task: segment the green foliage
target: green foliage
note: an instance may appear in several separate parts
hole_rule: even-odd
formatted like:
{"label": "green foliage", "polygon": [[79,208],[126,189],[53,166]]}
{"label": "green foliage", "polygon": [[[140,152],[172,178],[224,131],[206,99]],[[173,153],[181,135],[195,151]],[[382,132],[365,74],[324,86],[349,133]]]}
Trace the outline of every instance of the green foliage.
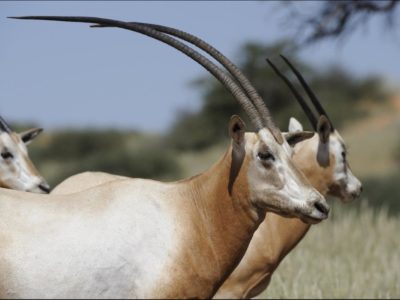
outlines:
{"label": "green foliage", "polygon": [[101,131],[97,130],[71,131],[65,130],[45,135],[30,145],[30,155],[35,164],[40,167],[43,175],[49,182],[53,186],[70,176],[85,171],[100,171],[132,177],[167,179],[179,176],[180,168],[175,158],[175,154],[170,150],[166,149],[162,138],[155,136],[149,136],[132,132],[127,132],[112,130]]}
{"label": "green foliage", "polygon": [[[400,188],[399,184],[400,180],[400,172],[393,174],[389,174],[385,176],[381,176],[377,177],[372,176],[368,178],[362,180],[364,189],[363,194],[366,199],[362,199],[370,204],[369,205],[377,210],[383,207],[387,209],[390,216],[400,216],[400,200],[399,202]],[[361,205],[358,202],[357,205]]]}
{"label": "green foliage", "polygon": [[124,145],[126,133],[113,130],[101,131],[90,130],[80,131],[74,131],[65,130],[56,132],[52,136],[49,144],[38,153],[42,158],[51,159],[59,159],[61,156],[63,161],[70,160],[74,160],[78,158],[85,159],[94,155],[107,155],[107,153],[112,152]]}
{"label": "green foliage", "polygon": [[[168,141],[168,146],[179,150],[196,149],[203,149],[207,147],[211,144],[217,142],[218,139],[227,139],[227,126],[228,118],[224,118],[225,122],[222,127],[221,117],[214,113],[208,114],[200,114],[188,112],[185,112],[181,114],[178,122],[174,124],[166,140]],[[220,102],[225,103],[230,103],[231,101]]]}

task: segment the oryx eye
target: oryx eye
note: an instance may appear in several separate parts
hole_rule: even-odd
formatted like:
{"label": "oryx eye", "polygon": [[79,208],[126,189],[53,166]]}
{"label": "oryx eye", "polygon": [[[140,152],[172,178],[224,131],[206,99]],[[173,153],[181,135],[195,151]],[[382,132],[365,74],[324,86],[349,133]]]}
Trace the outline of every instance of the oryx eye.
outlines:
{"label": "oryx eye", "polygon": [[257,155],[257,157],[261,160],[275,160],[275,158],[272,153],[271,153],[268,151],[264,152],[259,152]]}
{"label": "oryx eye", "polygon": [[13,154],[8,151],[5,151],[1,153],[2,158],[5,159],[13,158],[14,157]]}
{"label": "oryx eye", "polygon": [[345,160],[346,158],[346,152],[342,151],[341,154],[343,159]]}

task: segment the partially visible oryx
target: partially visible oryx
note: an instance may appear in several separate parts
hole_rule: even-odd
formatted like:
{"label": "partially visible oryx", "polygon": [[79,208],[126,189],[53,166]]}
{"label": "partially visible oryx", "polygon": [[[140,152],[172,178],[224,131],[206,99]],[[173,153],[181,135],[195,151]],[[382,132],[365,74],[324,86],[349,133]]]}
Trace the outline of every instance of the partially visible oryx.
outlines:
{"label": "partially visible oryx", "polygon": [[29,157],[27,148],[26,146],[37,136],[42,132],[42,128],[33,128],[20,133],[13,132],[10,127],[4,119],[0,116],[0,187],[5,188],[23,191],[39,193],[49,193],[50,189],[48,184],[39,173]]}
{"label": "partially visible oryx", "polygon": [[[268,60],[270,65],[289,87],[302,107],[316,133],[313,137],[296,144],[294,148],[293,160],[298,168],[303,172],[314,187],[324,195],[331,195],[337,197],[346,203],[360,196],[363,187],[360,182],[351,172],[346,156],[346,147],[343,139],[332,123],[323,107],[302,76],[286,58],[282,56],[301,83],[318,113],[318,117],[314,114],[305,101],[286,77]],[[256,231],[242,260],[216,293],[215,298],[250,298],[258,295],[267,288],[273,273],[283,259],[301,240],[311,226],[298,219],[292,219],[284,218],[273,213],[267,213],[265,218]],[[289,132],[303,131],[302,125],[292,117],[289,124]]]}
{"label": "partially visible oryx", "polygon": [[1,190],[0,206],[0,297],[11,298],[210,298],[241,259],[255,230],[263,219],[267,210],[301,218],[308,222],[314,223],[327,218],[329,209],[323,196],[312,187],[291,161],[291,149],[274,123],[266,107],[252,102],[236,82],[206,58],[172,37],[146,26],[107,19],[84,17],[24,17],[28,19],[60,20],[91,23],[119,27],[138,32],[169,44],[200,63],[223,83],[229,89],[245,110],[256,129],[256,133],[246,133],[244,124],[237,115],[231,118],[227,130],[233,142],[221,159],[208,170],[189,179],[168,183],[142,179],[117,180],[69,195],[37,195],[8,190]]}

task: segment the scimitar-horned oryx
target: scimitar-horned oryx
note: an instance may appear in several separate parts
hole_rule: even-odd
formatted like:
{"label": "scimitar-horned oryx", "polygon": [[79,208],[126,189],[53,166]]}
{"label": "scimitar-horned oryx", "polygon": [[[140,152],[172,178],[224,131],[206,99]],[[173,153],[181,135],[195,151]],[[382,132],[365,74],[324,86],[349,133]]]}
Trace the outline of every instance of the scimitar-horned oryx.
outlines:
{"label": "scimitar-horned oryx", "polygon": [[[275,71],[285,82],[291,90],[306,114],[314,130],[317,134],[310,139],[304,140],[294,146],[293,159],[296,165],[306,176],[314,187],[324,195],[335,196],[344,202],[348,202],[360,196],[362,189],[361,183],[352,173],[346,157],[346,149],[344,140],[334,127],[325,110],[316,96],[297,69],[290,63],[288,59],[282,56],[304,88],[319,115],[316,116],[306,102],[290,82],[275,66],[269,59],[268,62]],[[242,260],[216,293],[215,298],[249,298],[257,296],[267,288],[274,272],[284,258],[302,239],[311,227],[298,219],[292,219],[284,218],[273,213],[267,213],[265,218],[256,231]],[[303,126],[292,117],[289,126],[289,132],[303,131]]]}

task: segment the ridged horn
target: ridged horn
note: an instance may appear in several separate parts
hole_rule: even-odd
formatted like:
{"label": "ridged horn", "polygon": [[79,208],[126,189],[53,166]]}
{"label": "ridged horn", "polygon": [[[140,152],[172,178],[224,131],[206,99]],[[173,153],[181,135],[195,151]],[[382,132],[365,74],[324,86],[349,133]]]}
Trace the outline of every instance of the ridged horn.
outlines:
{"label": "ridged horn", "polygon": [[[274,123],[270,113],[263,100],[254,87],[246,77],[235,64],[219,51],[205,41],[194,35],[178,29],[156,24],[136,22],[127,22],[131,24],[137,24],[147,26],[159,31],[179,38],[196,46],[204,51],[226,68],[233,77],[241,86],[252,101],[262,118],[264,126],[271,130],[276,140],[281,144],[283,142],[280,130]],[[98,25],[94,25],[91,27],[108,27],[110,26]]]}
{"label": "ridged horn", "polygon": [[200,64],[217,78],[233,95],[238,101],[249,117],[256,129],[258,131],[264,127],[262,120],[257,110],[251,101],[243,92],[240,86],[239,86],[233,81],[231,77],[226,74],[218,67],[208,59],[186,45],[168,35],[147,26],[110,19],[91,17],[49,16],[25,16],[23,17],[9,17],[16,19],[41,20],[75,22],[90,23],[113,27],[117,27],[137,32],[153,38],[165,43],[180,51]]}
{"label": "ridged horn", "polygon": [[332,123],[328,115],[322,106],[320,102],[312,90],[308,85],[303,77],[300,73],[290,62],[285,56],[281,54],[281,58],[287,63],[290,68],[294,73],[302,85],[309,97],[317,111],[320,115],[325,115],[329,122],[331,126],[331,131],[335,131]]}
{"label": "ridged horn", "polygon": [[0,130],[8,133],[11,133],[12,131],[11,129],[5,120],[0,116]]}
{"label": "ridged horn", "polygon": [[283,80],[292,92],[295,97],[302,108],[304,112],[308,118],[315,132],[317,129],[317,119],[312,111],[304,99],[295,88],[286,76],[283,75],[271,61],[267,58],[266,60],[268,63],[279,77]]}

